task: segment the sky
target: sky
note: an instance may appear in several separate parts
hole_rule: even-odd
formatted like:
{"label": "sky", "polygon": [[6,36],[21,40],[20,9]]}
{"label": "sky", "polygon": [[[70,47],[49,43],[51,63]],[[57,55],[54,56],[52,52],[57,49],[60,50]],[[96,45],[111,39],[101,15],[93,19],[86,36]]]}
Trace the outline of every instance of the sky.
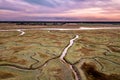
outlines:
{"label": "sky", "polygon": [[0,21],[120,21],[120,0],[0,0]]}

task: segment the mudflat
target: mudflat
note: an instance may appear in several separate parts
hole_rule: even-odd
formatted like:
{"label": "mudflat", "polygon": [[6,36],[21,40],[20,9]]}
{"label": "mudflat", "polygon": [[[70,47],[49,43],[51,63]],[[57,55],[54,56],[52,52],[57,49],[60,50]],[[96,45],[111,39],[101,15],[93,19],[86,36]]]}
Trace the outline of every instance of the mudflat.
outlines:
{"label": "mudflat", "polygon": [[[88,30],[31,30],[27,29],[29,30],[25,30],[19,31],[21,30],[8,31],[0,31],[0,80],[120,80],[120,29],[116,29]],[[24,34],[20,33],[24,32]],[[65,53],[64,57],[63,53]]]}

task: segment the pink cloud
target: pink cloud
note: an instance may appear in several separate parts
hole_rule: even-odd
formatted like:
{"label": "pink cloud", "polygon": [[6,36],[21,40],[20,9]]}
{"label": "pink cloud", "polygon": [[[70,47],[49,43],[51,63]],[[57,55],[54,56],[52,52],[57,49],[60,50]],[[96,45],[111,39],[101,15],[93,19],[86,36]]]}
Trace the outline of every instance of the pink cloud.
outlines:
{"label": "pink cloud", "polygon": [[[66,0],[62,1],[58,0],[49,0],[49,2],[57,6],[53,8],[44,5],[34,4],[32,4],[24,0],[0,0],[0,20],[21,20],[25,19],[25,20],[29,19],[33,20],[37,19],[38,20],[44,17],[48,17],[46,19],[50,18],[51,19],[56,18],[57,21],[58,17],[60,19],[68,19],[85,20],[120,20],[120,0],[110,0],[109,2],[106,0],[97,0],[99,1],[93,0],[90,1],[86,0]],[[59,4],[59,6],[56,5]]]}

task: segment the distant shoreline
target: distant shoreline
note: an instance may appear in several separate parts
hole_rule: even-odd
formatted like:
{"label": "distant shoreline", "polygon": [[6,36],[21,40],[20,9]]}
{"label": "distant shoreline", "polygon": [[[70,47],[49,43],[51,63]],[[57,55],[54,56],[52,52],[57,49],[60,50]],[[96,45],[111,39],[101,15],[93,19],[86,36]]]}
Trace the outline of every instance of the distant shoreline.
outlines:
{"label": "distant shoreline", "polygon": [[90,24],[120,24],[120,21],[0,21],[0,23],[13,23],[26,24],[24,23],[29,24],[34,23],[34,24],[47,23],[64,23],[62,24],[69,23],[77,23]]}
{"label": "distant shoreline", "polygon": [[120,27],[120,23],[118,22],[111,22],[113,23],[107,22],[103,22],[105,23],[99,22],[93,22],[95,23],[91,22],[93,23],[89,22],[83,22],[85,23],[79,22],[80,23],[72,22],[73,23],[69,22],[0,22],[0,30],[16,29],[33,29],[48,28],[52,28],[50,29],[55,28],[67,29],[65,28],[69,29],[68,28],[72,29],[76,28],[74,29],[82,27],[93,28],[108,27],[106,28],[112,27],[117,28],[115,27]]}

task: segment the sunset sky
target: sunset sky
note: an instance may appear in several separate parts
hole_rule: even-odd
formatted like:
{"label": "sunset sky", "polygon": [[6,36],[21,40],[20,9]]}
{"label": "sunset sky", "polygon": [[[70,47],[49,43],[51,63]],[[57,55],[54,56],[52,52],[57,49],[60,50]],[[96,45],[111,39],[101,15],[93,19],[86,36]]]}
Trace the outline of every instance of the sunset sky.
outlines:
{"label": "sunset sky", "polygon": [[0,21],[57,21],[76,21],[120,21],[120,0],[0,0]]}

